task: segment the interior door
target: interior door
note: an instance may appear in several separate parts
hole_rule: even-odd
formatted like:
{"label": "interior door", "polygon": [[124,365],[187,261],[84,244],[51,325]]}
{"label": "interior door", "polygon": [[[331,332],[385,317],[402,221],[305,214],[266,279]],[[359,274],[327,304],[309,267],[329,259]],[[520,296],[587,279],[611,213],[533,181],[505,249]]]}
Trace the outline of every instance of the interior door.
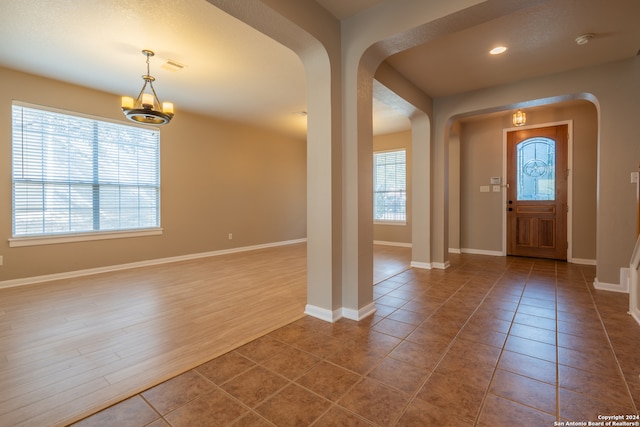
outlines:
{"label": "interior door", "polygon": [[567,152],[568,125],[558,125],[549,127],[512,131],[507,133],[507,255],[545,258],[567,260],[567,179],[568,175]]}

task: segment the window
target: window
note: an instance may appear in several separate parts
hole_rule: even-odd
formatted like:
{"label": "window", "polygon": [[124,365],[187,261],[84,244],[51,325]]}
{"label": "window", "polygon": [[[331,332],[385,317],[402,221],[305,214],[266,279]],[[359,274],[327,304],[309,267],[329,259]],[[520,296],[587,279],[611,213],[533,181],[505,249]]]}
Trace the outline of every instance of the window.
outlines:
{"label": "window", "polygon": [[378,152],[374,153],[374,222],[393,223],[406,223],[406,153],[404,149],[402,150]]}
{"label": "window", "polygon": [[556,163],[555,159],[556,153],[555,141],[551,139],[542,137],[534,137],[521,142],[517,146],[517,200],[531,201],[534,200],[555,200],[555,169]]}
{"label": "window", "polygon": [[13,237],[53,236],[159,228],[159,131],[42,109],[14,103],[12,111],[12,149]]}

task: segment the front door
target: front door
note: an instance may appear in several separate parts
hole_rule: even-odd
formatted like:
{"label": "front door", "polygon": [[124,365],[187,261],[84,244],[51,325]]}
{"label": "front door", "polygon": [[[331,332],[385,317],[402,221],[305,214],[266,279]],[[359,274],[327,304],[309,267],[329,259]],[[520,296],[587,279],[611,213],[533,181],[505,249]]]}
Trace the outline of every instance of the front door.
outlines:
{"label": "front door", "polygon": [[507,255],[545,258],[567,260],[567,179],[568,175],[567,152],[568,125],[560,125],[548,127],[507,132]]}

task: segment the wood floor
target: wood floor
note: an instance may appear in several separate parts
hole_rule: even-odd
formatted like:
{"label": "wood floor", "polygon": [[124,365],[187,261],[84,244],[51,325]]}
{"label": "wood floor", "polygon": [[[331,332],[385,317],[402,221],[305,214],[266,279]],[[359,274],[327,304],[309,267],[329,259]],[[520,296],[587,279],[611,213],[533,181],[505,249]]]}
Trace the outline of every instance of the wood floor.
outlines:
{"label": "wood floor", "polygon": [[[306,244],[298,244],[116,272],[0,290],[0,426],[40,426],[65,425],[190,369],[301,317],[306,303]],[[374,283],[409,268],[410,249],[376,246]]]}

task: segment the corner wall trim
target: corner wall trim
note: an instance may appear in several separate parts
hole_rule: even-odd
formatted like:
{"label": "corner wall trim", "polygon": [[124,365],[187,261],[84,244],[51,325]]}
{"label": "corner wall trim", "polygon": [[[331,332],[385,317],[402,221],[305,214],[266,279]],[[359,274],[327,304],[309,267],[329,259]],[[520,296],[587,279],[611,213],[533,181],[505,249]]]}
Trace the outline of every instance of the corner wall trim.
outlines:
{"label": "corner wall trim", "polygon": [[574,264],[583,265],[591,265],[596,266],[597,264],[596,260],[594,259],[585,259],[577,258],[573,258],[570,260],[567,261]]}
{"label": "corner wall trim", "polygon": [[306,304],[304,314],[320,319],[327,322],[334,323],[339,320],[342,316],[342,309],[331,310],[316,306],[308,304]]}
{"label": "corner wall trim", "polygon": [[634,320],[640,325],[640,309],[636,309],[634,310],[629,312],[629,313]]}
{"label": "corner wall trim", "polygon": [[373,243],[375,245],[393,246],[398,247],[403,247],[410,248],[412,247],[412,243],[397,242],[387,241],[380,241],[374,240]]}
{"label": "corner wall trim", "polygon": [[414,268],[427,269],[432,269],[432,264],[430,263],[419,262],[415,261],[411,261],[410,266],[410,267]]}
{"label": "corner wall trim", "polygon": [[443,270],[449,268],[451,265],[449,261],[447,261],[443,263],[432,263],[432,267],[435,269],[441,269]]}
{"label": "corner wall trim", "polygon": [[628,286],[626,287],[620,284],[605,283],[601,282],[596,278],[593,283],[594,288],[598,290],[623,293],[628,293],[629,291]]}
{"label": "corner wall trim", "polygon": [[306,238],[249,246],[227,249],[223,250],[200,253],[136,262],[74,271],[10,280],[0,281],[0,289],[33,284],[62,279],[79,277],[103,273],[130,269],[135,268],[196,259],[248,251],[307,242]]}
{"label": "corner wall trim", "polygon": [[371,315],[376,311],[375,304],[373,302],[359,309],[352,309],[343,307],[333,310],[327,309],[309,304],[305,305],[305,314],[327,322],[334,323],[342,318],[359,321]]}
{"label": "corner wall trim", "polygon": [[347,308],[343,307],[342,310],[342,316],[348,319],[353,320],[359,321],[373,314],[376,310],[375,303],[371,302],[371,303],[357,310]]}
{"label": "corner wall trim", "polygon": [[[630,264],[629,273],[629,313],[636,322],[640,325],[640,300],[638,294],[639,290],[638,265],[634,263],[634,259],[636,254],[634,252],[634,256]],[[638,247],[636,244],[636,248]]]}

